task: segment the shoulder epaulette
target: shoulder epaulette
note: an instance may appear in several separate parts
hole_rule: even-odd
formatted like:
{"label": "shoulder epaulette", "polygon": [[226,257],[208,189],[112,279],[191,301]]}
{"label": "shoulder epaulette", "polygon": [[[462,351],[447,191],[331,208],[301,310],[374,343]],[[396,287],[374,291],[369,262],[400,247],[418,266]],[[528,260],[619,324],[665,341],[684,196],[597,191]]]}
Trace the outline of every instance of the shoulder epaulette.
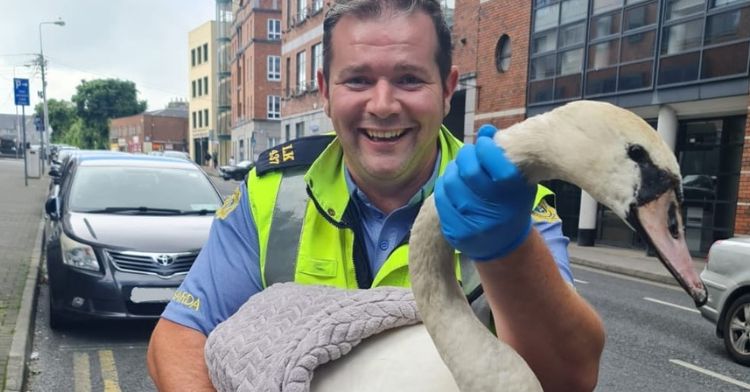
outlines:
{"label": "shoulder epaulette", "polygon": [[260,176],[268,172],[295,167],[306,166],[310,166],[332,141],[336,136],[332,134],[321,135],[298,138],[278,145],[268,149],[259,154],[256,164],[256,173]]}

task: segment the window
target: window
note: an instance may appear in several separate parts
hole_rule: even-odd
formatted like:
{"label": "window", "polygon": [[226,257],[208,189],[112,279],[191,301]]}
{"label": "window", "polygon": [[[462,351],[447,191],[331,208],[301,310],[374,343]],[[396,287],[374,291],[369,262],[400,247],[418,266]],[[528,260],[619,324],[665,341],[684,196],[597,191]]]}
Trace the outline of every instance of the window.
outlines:
{"label": "window", "polygon": [[191,65],[194,66],[196,65],[196,51],[197,50],[193,49],[191,51]]}
{"label": "window", "polygon": [[208,82],[208,78],[206,75],[203,79],[203,82],[204,94],[209,94],[209,93],[208,86],[209,88]]}
{"label": "window", "polygon": [[323,1],[321,0],[313,0],[312,3],[312,14],[316,14],[323,9]]}
{"label": "window", "polygon": [[208,109],[204,109],[203,111],[204,117],[204,123],[206,127],[209,127],[209,113]]}
{"label": "window", "polygon": [[208,45],[209,44],[205,43],[203,45],[203,60],[204,62],[208,62]]}
{"label": "window", "polygon": [[498,72],[504,72],[508,70],[510,64],[511,56],[511,45],[510,38],[507,34],[503,34],[499,39],[496,45],[495,54],[495,62],[496,68]]}
{"label": "window", "polygon": [[198,64],[201,64],[202,60],[202,48],[199,46],[197,49],[197,56]]}
{"label": "window", "polygon": [[286,124],[285,127],[285,141],[289,141],[290,139],[290,124]]}
{"label": "window", "polygon": [[311,77],[310,79],[313,87],[316,89],[318,88],[316,74],[318,69],[322,68],[322,58],[323,54],[322,47],[322,43],[319,43],[312,46],[312,56],[311,73]]}
{"label": "window", "polygon": [[194,79],[192,82],[192,97],[196,97],[196,82]]}
{"label": "window", "polygon": [[661,54],[665,55],[674,54],[691,50],[697,48],[701,45],[703,36],[703,18],[669,26],[664,28],[664,34],[662,41]]}
{"label": "window", "polygon": [[280,96],[267,96],[267,119],[280,119]]}
{"label": "window", "polygon": [[279,81],[281,76],[280,61],[280,56],[267,56],[267,79],[273,81]]}
{"label": "window", "polygon": [[197,112],[198,116],[198,127],[201,128],[203,127],[203,119],[202,112],[200,111]]}
{"label": "window", "polygon": [[297,10],[297,22],[300,23],[304,20],[306,19],[307,15],[306,0],[296,0]]}
{"label": "window", "polygon": [[202,96],[203,94],[202,79],[198,79],[198,96]]}
{"label": "window", "polygon": [[305,91],[306,77],[306,66],[305,51],[298,52],[296,57],[297,63],[297,90],[299,94]]}
{"label": "window", "polygon": [[705,5],[705,0],[668,0],[665,9],[665,20],[672,20],[700,13],[704,11]]}
{"label": "window", "polygon": [[281,40],[281,33],[280,20],[276,19],[269,19],[267,22],[267,38],[270,40]]}
{"label": "window", "polygon": [[197,128],[197,114],[196,112],[192,112],[192,126],[194,129]]}
{"label": "window", "polygon": [[295,138],[300,138],[304,136],[304,122],[299,122],[295,124]]}
{"label": "window", "polygon": [[268,137],[267,140],[267,148],[270,148],[275,146],[279,143],[278,138],[274,137]]}

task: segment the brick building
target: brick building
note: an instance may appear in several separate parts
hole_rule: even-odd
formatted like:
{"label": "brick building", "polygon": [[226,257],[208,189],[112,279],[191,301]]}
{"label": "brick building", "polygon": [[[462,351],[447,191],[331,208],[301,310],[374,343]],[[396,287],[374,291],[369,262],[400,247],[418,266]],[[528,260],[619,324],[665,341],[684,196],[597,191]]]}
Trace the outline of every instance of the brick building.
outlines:
{"label": "brick building", "polygon": [[279,128],[281,113],[281,6],[278,0],[240,0],[236,5],[233,14],[234,18],[231,30],[231,147],[232,154],[237,162],[244,160],[255,160],[260,152],[279,143]]}
{"label": "brick building", "polygon": [[188,114],[187,103],[172,103],[168,108],[125,117],[112,119],[109,129],[110,150],[140,153],[147,153],[154,151],[172,150],[177,151],[188,151]]}
{"label": "brick building", "polygon": [[[460,90],[455,99],[463,99],[463,122],[465,130],[474,130],[484,122],[503,127],[573,100],[591,99],[611,102],[635,112],[650,123],[674,149],[684,176],[685,198],[683,215],[686,219],[688,245],[693,255],[704,255],[714,240],[735,235],[750,235],[750,148],[745,142],[750,126],[748,115],[750,81],[748,77],[750,34],[750,0],[543,0],[520,2],[505,0],[457,0],[454,18],[454,60],[460,69]],[[564,220],[564,232],[586,246],[597,242],[626,247],[646,247],[641,241],[607,209],[581,197],[580,190],[561,181],[552,184],[558,195],[558,211]]]}

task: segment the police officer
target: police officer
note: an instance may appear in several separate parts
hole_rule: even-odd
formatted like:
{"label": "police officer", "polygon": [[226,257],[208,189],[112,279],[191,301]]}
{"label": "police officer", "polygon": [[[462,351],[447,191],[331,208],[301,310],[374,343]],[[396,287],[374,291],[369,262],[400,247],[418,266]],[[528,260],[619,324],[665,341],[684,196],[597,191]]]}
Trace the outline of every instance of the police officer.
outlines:
{"label": "police officer", "polygon": [[263,152],[243,185],[218,210],[208,241],[153,332],[148,354],[149,372],[161,391],[212,390],[202,353],[207,336],[217,324],[231,316],[249,297],[276,282],[288,281],[351,288],[367,288],[382,285],[408,285],[407,256],[408,232],[423,200],[434,191],[443,231],[456,248],[475,260],[499,335],[524,357],[546,390],[592,390],[595,384],[604,337],[602,325],[594,310],[574,291],[560,222],[545,199],[548,191],[528,184],[517,169],[489,139],[495,128],[484,128],[476,146],[462,146],[441,124],[457,84],[458,72],[451,64],[451,38],[436,0],[340,0],[332,5],[324,20],[324,62],[317,75],[325,110],[334,125],[335,135],[298,139]]}

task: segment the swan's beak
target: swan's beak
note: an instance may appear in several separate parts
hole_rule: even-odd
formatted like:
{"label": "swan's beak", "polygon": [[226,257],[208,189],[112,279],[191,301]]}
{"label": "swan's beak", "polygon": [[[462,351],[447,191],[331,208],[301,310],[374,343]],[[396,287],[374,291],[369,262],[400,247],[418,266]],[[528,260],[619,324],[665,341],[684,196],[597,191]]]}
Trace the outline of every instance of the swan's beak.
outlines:
{"label": "swan's beak", "polygon": [[693,299],[697,307],[703,306],[707,300],[707,292],[693,265],[692,258],[689,253],[685,237],[685,231],[678,202],[674,191],[670,190],[652,201],[639,206],[632,206],[627,220],[652,246],[655,250],[659,259],[676,279],[680,285]]}

